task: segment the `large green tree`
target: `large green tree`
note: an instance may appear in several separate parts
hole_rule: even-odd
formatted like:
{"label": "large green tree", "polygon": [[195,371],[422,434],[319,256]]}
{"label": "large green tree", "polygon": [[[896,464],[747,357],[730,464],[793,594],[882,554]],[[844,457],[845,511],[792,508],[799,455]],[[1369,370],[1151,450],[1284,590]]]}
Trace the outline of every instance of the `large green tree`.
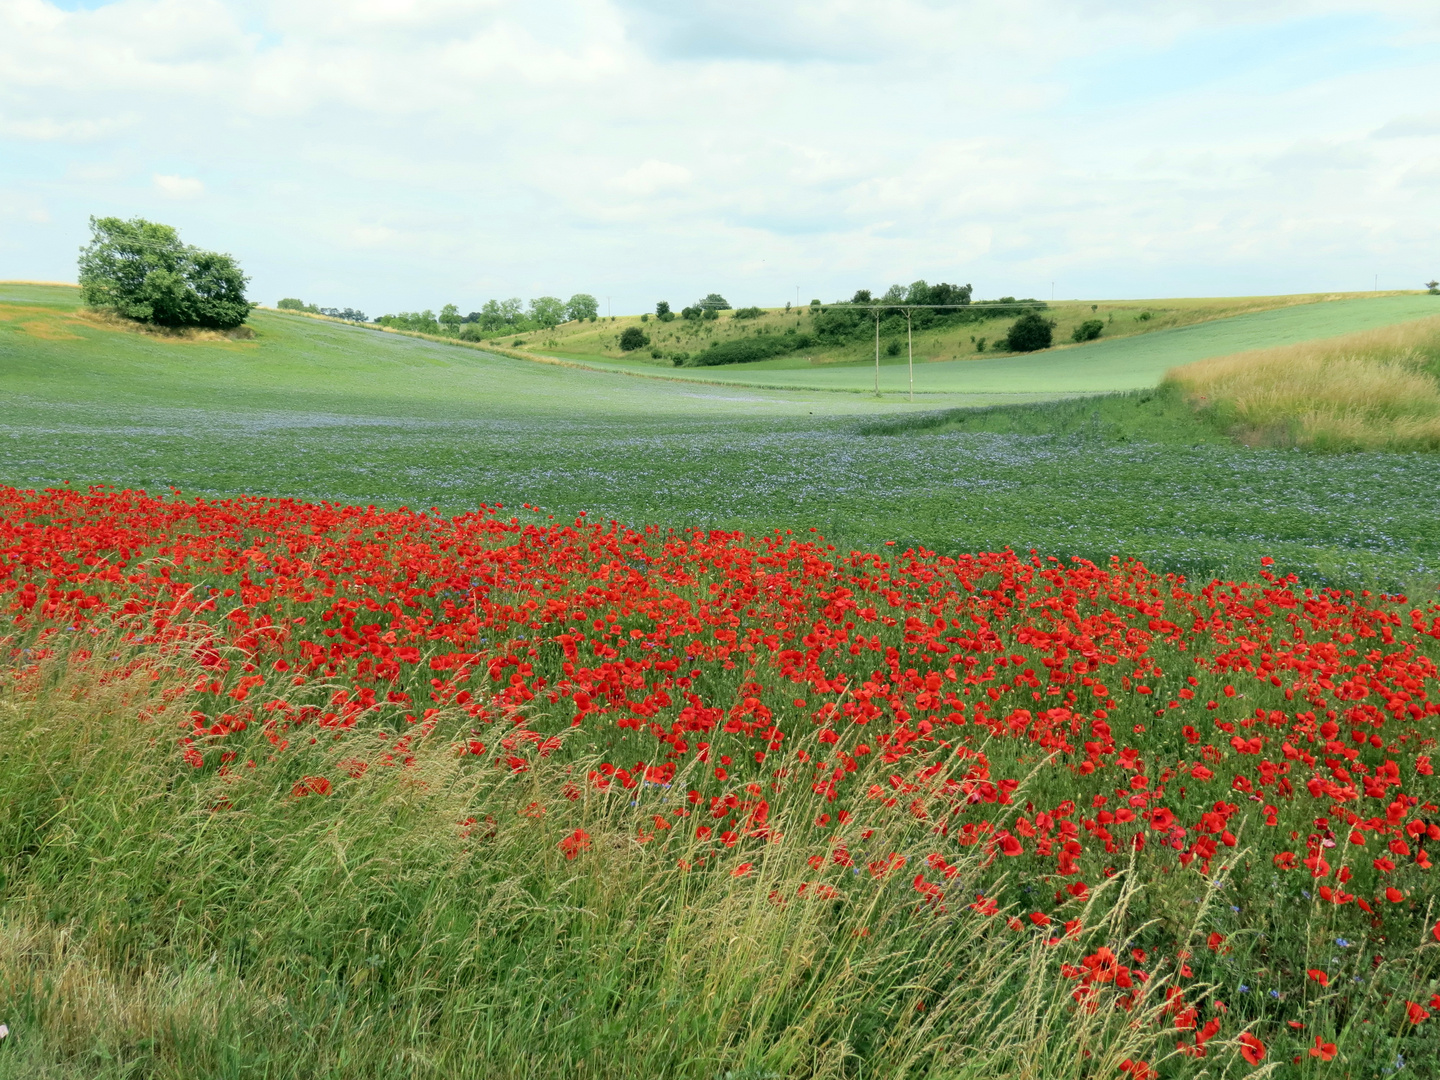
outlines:
{"label": "large green tree", "polygon": [[244,292],[248,280],[231,255],[212,252],[183,244],[175,228],[143,219],[90,218],[92,240],[79,254],[79,278],[84,302],[90,307],[109,310],[129,319],[169,327],[195,327],[226,330],[241,326],[251,309]]}
{"label": "large green tree", "polygon": [[576,293],[570,298],[566,306],[566,314],[568,319],[576,321],[589,319],[593,320],[598,317],[598,301],[593,295]]}
{"label": "large green tree", "polygon": [[553,328],[566,319],[566,304],[557,297],[549,296],[543,296],[530,300],[529,318],[538,326],[544,328]]}

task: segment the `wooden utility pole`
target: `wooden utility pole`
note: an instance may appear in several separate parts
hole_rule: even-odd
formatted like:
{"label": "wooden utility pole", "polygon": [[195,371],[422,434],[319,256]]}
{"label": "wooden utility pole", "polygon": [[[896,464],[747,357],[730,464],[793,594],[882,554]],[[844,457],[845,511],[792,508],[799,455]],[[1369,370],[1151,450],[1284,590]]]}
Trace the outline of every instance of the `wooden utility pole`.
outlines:
{"label": "wooden utility pole", "polygon": [[880,366],[879,332],[880,318],[880,309],[876,307],[873,311],[875,319],[875,394],[878,398],[880,394],[879,384]]}
{"label": "wooden utility pole", "polygon": [[908,358],[909,374],[909,399],[913,404],[914,396],[913,367],[913,330],[912,319],[913,309],[907,307],[905,311],[907,319],[907,342],[909,350]]}

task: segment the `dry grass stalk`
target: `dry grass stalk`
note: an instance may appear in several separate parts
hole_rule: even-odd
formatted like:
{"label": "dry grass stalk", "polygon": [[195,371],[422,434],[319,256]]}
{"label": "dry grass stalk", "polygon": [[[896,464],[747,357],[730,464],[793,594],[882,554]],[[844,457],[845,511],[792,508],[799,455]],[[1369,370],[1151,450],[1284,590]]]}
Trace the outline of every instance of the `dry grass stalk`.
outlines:
{"label": "dry grass stalk", "polygon": [[1390,327],[1323,340],[1208,359],[1170,370],[1165,381],[1182,388],[1194,405],[1210,411],[1244,441],[1253,445],[1291,445],[1328,450],[1440,450],[1440,315]]}

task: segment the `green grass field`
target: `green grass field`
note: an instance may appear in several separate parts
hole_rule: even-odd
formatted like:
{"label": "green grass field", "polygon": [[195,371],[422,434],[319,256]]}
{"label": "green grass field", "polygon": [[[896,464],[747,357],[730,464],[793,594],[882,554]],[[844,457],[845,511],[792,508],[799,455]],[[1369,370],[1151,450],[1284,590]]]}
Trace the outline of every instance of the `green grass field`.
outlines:
{"label": "green grass field", "polygon": [[[946,551],[1033,547],[1058,555],[1133,555],[1189,574],[1250,573],[1262,554],[1321,580],[1399,585],[1429,580],[1440,563],[1440,469],[1433,457],[1393,453],[1323,457],[1239,448],[1156,393],[1035,407],[1004,406],[1005,402],[1144,385],[1184,359],[1433,312],[1435,298],[1403,297],[1294,307],[1019,359],[931,366],[990,374],[965,383],[973,393],[933,393],[920,404],[819,390],[781,390],[645,378],[538,362],[315,320],[256,312],[254,340],[182,342],[100,328],[76,313],[76,290],[50,286],[0,285],[0,480],[24,487],[100,483],[212,493],[252,492],[457,510],[483,502],[534,503],[565,514],[582,510],[630,522],[696,523],[756,530],[817,526],[838,543],[870,548],[890,539]],[[885,427],[884,422],[977,403],[991,408],[977,425]],[[864,380],[863,368],[814,374]]]}

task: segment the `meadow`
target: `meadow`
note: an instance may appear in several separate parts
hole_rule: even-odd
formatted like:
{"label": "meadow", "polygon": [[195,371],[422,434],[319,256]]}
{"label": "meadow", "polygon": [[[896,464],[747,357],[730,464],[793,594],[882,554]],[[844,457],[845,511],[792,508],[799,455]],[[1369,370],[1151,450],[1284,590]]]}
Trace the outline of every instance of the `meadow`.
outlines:
{"label": "meadow", "polygon": [[1213,358],[1177,369],[1166,377],[1196,405],[1249,443],[1283,442],[1311,449],[1348,450],[1383,449],[1440,450],[1440,315],[1428,319],[1265,351]]}
{"label": "meadow", "polygon": [[[872,549],[889,540],[948,553],[1030,547],[1062,557],[1132,555],[1161,571],[1245,576],[1265,554],[1318,583],[1412,589],[1432,579],[1440,562],[1440,503],[1432,458],[1410,454],[1304,456],[1285,449],[1247,450],[1152,387],[1178,350],[1171,337],[1205,332],[1211,355],[1253,346],[1257,331],[1239,318],[1133,338],[1168,351],[1161,361],[1137,351],[1116,381],[1152,388],[1094,401],[1062,400],[1075,356],[1106,342],[1015,361],[1023,391],[930,395],[912,406],[903,397],[731,387],[672,379],[626,378],[303,318],[255,313],[253,341],[172,342],[92,325],[76,314],[73,289],[9,286],[0,289],[0,480],[22,487],[102,483],[209,494],[248,492],[460,511],[482,503],[538,504],[566,516],[582,511],[621,522],[694,524],[758,532],[813,524],[840,545]],[[984,406],[988,420],[933,428],[928,420],[955,406]],[[1291,308],[1325,316],[1311,332],[1328,336],[1342,307]],[[1384,297],[1370,319],[1407,317],[1415,297],[1396,313]]]}
{"label": "meadow", "polygon": [[[520,356],[260,311],[248,337],[180,339],[127,331],[77,310],[73,289],[0,284],[0,678],[0,1024],[0,1077],[727,1077],[1022,1077],[1028,1080],[1435,1076],[1440,1063],[1440,916],[1431,863],[1440,828],[1433,760],[1440,703],[1440,473],[1431,454],[1243,445],[1227,412],[1198,407],[1168,366],[1264,346],[1332,356],[1310,340],[1433,314],[1413,297],[1291,305],[1008,361],[1019,387],[903,395],[721,385]],[[1090,355],[1093,381],[1077,388],[1076,358]]]}

